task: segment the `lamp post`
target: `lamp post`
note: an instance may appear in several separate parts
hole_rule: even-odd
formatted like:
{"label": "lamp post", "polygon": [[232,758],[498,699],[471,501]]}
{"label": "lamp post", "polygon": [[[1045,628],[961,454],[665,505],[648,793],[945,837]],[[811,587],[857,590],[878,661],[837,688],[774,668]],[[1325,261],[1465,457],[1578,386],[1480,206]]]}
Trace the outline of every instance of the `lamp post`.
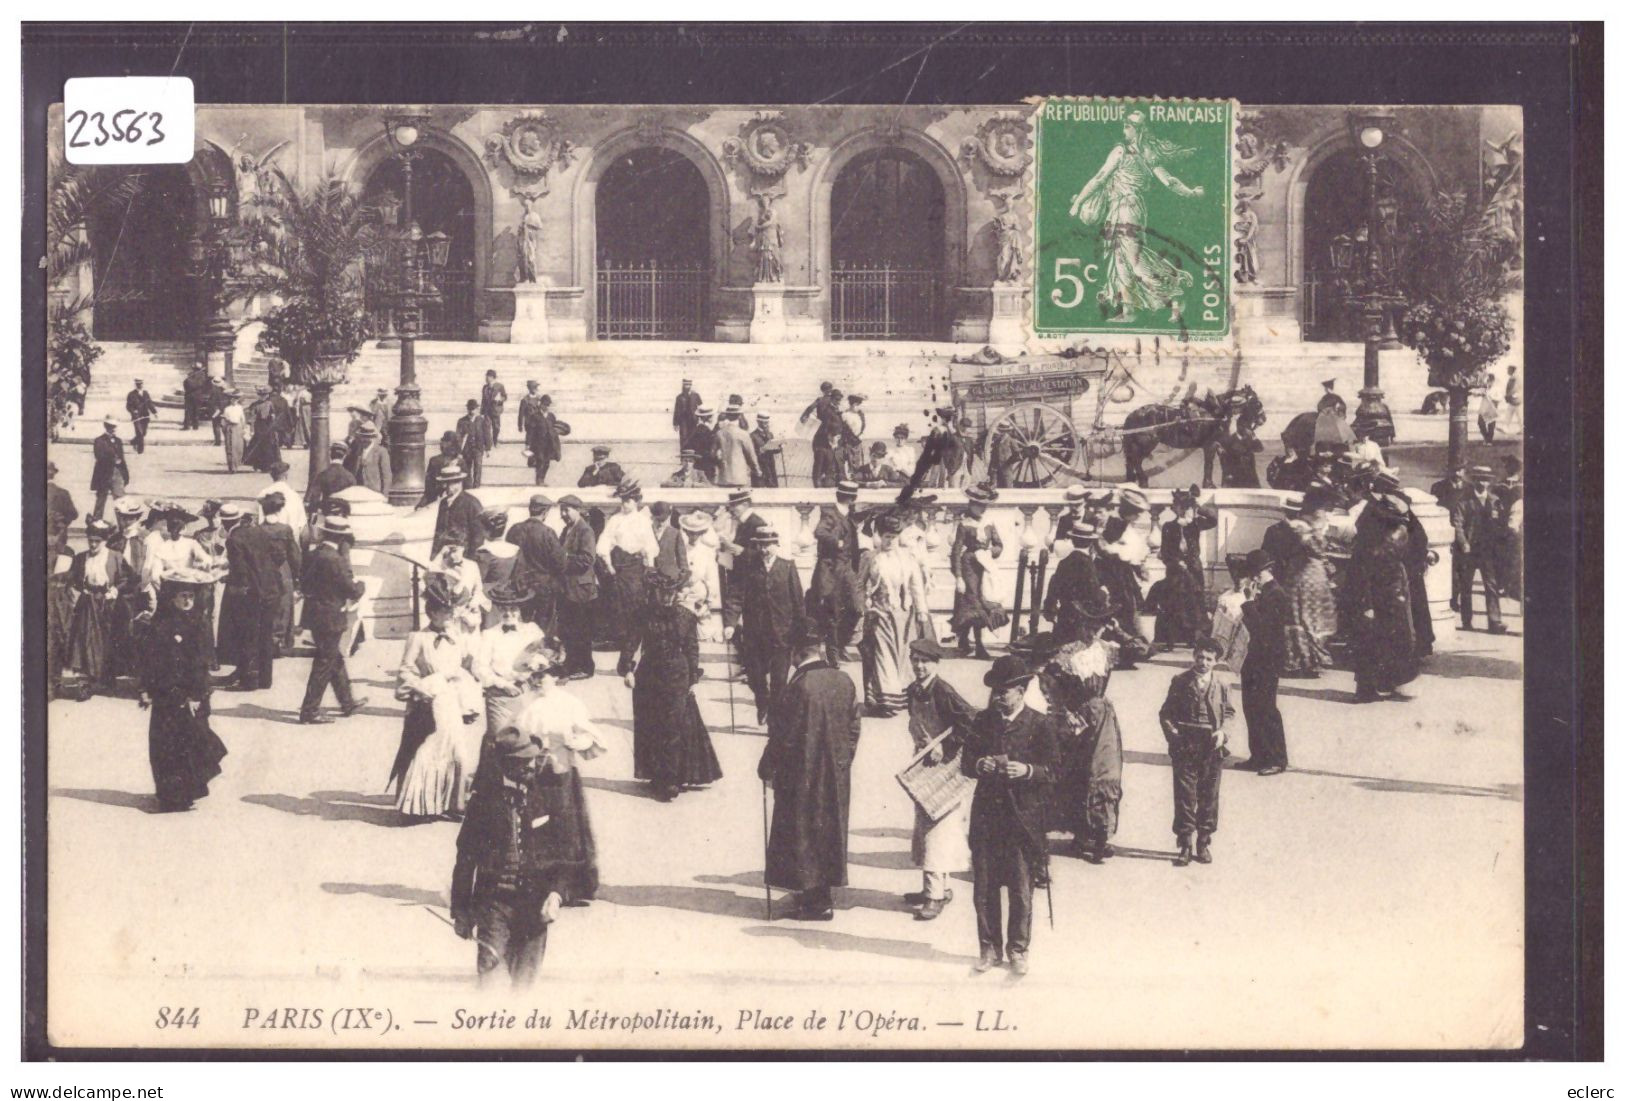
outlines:
{"label": "lamp post", "polygon": [[394,322],[400,345],[400,374],[388,427],[392,479],[390,493],[391,504],[414,505],[423,494],[425,467],[424,439],[427,427],[415,374],[415,341],[418,328],[420,303],[424,297],[419,252],[420,232],[413,220],[411,181],[417,143],[427,125],[426,115],[413,113],[392,113],[385,118],[386,137],[401,166],[403,181],[402,223],[408,227],[400,291],[397,296]]}
{"label": "lamp post", "polygon": [[1363,261],[1354,281],[1359,290],[1350,297],[1361,313],[1364,345],[1363,383],[1352,427],[1364,430],[1383,448],[1391,444],[1394,438],[1393,420],[1380,388],[1379,353],[1385,342],[1385,312],[1402,304],[1404,299],[1393,291],[1389,283],[1389,273],[1384,270],[1378,238],[1382,220],[1378,192],[1379,171],[1383,147],[1397,127],[1393,112],[1377,109],[1350,113],[1348,122],[1352,136],[1361,153],[1365,184],[1364,224],[1360,233],[1364,248]]}
{"label": "lamp post", "polygon": [[207,375],[221,377],[228,386],[234,381],[235,330],[227,313],[229,267],[232,259],[229,238],[232,216],[230,183],[222,180],[211,180],[207,189],[208,222],[198,246],[198,269],[203,281],[202,294],[203,319],[200,328],[200,344]]}

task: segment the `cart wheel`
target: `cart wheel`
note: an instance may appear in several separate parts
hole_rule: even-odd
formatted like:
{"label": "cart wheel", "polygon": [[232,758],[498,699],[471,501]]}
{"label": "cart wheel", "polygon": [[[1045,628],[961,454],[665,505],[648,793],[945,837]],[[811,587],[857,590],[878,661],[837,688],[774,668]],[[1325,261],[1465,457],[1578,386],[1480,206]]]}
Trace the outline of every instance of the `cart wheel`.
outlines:
{"label": "cart wheel", "polygon": [[1079,437],[1070,419],[1054,407],[1039,403],[1030,403],[1011,408],[993,422],[988,433],[983,458],[989,465],[994,441],[1002,428],[1014,444],[1007,470],[1010,484],[1023,487],[1042,487],[1052,484],[1060,470],[1074,466],[1080,450]]}

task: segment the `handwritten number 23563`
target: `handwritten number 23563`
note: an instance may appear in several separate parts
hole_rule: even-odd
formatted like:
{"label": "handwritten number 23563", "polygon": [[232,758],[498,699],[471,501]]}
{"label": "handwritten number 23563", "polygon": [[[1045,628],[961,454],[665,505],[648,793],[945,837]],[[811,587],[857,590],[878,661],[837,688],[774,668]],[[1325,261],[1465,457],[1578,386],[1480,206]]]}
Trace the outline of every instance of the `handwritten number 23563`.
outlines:
{"label": "handwritten number 23563", "polygon": [[163,112],[149,112],[126,109],[115,112],[109,117],[100,111],[90,112],[76,110],[68,116],[69,139],[67,144],[72,148],[102,147],[111,141],[140,145],[144,137],[148,146],[162,142],[168,136],[162,131]]}

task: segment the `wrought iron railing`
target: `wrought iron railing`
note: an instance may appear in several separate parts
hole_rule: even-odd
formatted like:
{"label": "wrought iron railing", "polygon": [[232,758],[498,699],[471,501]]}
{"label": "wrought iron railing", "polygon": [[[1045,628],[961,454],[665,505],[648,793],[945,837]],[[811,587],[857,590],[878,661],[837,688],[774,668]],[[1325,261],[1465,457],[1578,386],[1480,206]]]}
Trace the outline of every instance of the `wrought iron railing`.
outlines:
{"label": "wrought iron railing", "polygon": [[626,263],[601,261],[597,270],[596,334],[599,339],[704,339],[709,272],[705,266],[664,264],[658,261]]}
{"label": "wrought iron railing", "polygon": [[941,337],[943,295],[941,273],[935,270],[894,268],[889,265],[867,266],[837,264],[831,274],[831,338],[836,339],[937,339]]}
{"label": "wrought iron railing", "polygon": [[[425,296],[420,302],[419,338],[435,340],[474,340],[477,321],[474,308],[474,281],[472,271],[444,271],[424,273],[425,286],[437,292]],[[364,303],[376,333],[385,335],[394,333],[394,313],[403,274],[386,263],[368,265],[365,272]]]}

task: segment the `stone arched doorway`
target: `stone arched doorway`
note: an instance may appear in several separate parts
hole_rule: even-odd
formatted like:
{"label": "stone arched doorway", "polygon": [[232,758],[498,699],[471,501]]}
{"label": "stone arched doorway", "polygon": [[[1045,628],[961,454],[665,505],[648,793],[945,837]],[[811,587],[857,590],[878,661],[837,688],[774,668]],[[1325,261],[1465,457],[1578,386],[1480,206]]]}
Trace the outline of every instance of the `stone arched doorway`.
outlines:
{"label": "stone arched doorway", "polygon": [[94,212],[87,228],[93,256],[94,310],[92,324],[95,338],[104,341],[143,340],[185,341],[195,337],[198,326],[197,262],[192,254],[197,232],[197,196],[186,166],[168,165],[138,170],[139,189],[127,206]]}
{"label": "stone arched doorway", "polygon": [[690,159],[672,148],[648,145],[617,154],[598,177],[594,191],[595,336],[599,339],[703,340],[710,333],[709,294],[712,281],[711,195],[703,174]]}
{"label": "stone arched doorway", "polygon": [[855,155],[839,170],[831,186],[829,216],[830,334],[833,339],[947,339],[949,286],[946,238],[947,200],[937,172],[918,154],[898,146],[882,146]]}
{"label": "stone arched doorway", "polygon": [[[1364,269],[1367,253],[1366,228],[1369,222],[1366,164],[1361,152],[1350,145],[1333,151],[1320,160],[1308,177],[1303,194],[1301,292],[1303,337],[1306,341],[1357,342],[1364,338],[1359,310],[1351,306],[1347,298]],[[1425,199],[1425,190],[1410,166],[1392,156],[1378,161],[1377,192],[1378,215],[1372,233],[1382,270],[1393,274],[1404,261],[1403,243],[1412,220],[1418,216]]]}
{"label": "stone arched doorway", "polygon": [[[418,150],[412,166],[410,219],[417,224],[425,237],[439,232],[447,236],[446,264],[431,276],[439,294],[438,301],[423,305],[419,336],[429,339],[474,340],[477,335],[477,215],[474,189],[462,168],[448,154],[430,146]],[[403,257],[369,266],[366,285],[367,308],[380,332],[389,331],[393,297],[405,262]],[[404,176],[399,159],[392,156],[380,160],[366,176],[362,201],[388,209],[404,201]],[[406,210],[401,209],[395,218],[402,229],[408,226]]]}

